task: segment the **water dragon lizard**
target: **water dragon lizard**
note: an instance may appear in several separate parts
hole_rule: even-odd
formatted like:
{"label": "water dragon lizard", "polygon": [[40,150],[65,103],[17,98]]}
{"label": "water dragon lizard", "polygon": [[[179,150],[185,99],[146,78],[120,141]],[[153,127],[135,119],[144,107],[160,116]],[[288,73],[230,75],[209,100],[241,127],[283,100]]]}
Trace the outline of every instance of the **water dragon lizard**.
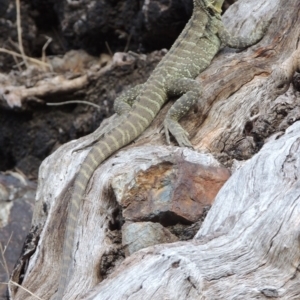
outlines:
{"label": "water dragon lizard", "polygon": [[150,124],[170,96],[180,96],[167,113],[164,122],[165,135],[168,143],[170,143],[169,132],[173,135],[179,145],[188,147],[192,146],[188,138],[188,134],[177,121],[201,98],[201,87],[195,79],[203,70],[207,68],[222,45],[241,49],[257,43],[263,36],[267,26],[258,26],[257,30],[249,38],[233,36],[225,29],[221,20],[221,8],[224,0],[194,0],[194,10],[191,18],[169,51],[157,66],[149,78],[144,84],[138,85],[126,92],[115,100],[114,107],[117,114],[122,118],[118,125],[110,130],[95,143],[84,160],[75,179],[74,188],[68,210],[67,224],[64,239],[62,262],[58,290],[55,296],[55,300],[61,300],[68,281],[68,273],[71,263],[75,230],[77,223],[77,217],[82,199],[89,180],[96,169],[100,164],[115,152],[138,137]]}

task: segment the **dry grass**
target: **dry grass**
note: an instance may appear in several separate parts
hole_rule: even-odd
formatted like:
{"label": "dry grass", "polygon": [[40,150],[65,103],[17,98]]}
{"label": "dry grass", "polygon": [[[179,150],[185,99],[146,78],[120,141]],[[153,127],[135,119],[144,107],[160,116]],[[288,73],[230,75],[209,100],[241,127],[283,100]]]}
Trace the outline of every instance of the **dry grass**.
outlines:
{"label": "dry grass", "polygon": [[[50,65],[49,64],[37,59],[29,57],[25,55],[26,59],[31,62],[42,66],[45,67],[50,68]],[[4,48],[0,48],[0,52],[9,54],[15,57],[22,57],[20,58],[24,57],[20,54],[14,51],[8,50]]]}
{"label": "dry grass", "polygon": [[16,14],[17,22],[17,26],[18,40],[19,48],[23,61],[27,68],[28,68],[28,63],[25,54],[22,41],[22,31],[21,24],[20,7],[20,0],[16,0],[16,10],[17,16]]}
{"label": "dry grass", "polygon": [[[10,273],[8,267],[5,257],[5,252],[11,240],[13,233],[11,233],[10,237],[6,245],[6,246],[2,247],[4,246],[0,243],[0,263],[5,271],[7,275],[7,279],[8,278],[10,277]],[[22,289],[37,299],[42,300],[44,300],[27,289],[23,287],[17,283],[11,280],[7,281],[9,282],[0,282],[0,284],[10,286],[11,284],[16,286]]]}
{"label": "dry grass", "polygon": [[43,300],[43,299],[39,297],[27,289],[23,287],[17,283],[11,280],[10,279],[8,283],[1,283],[0,281],[0,284],[4,284],[8,285],[12,284],[20,288],[28,293],[37,299],[42,300]]}
{"label": "dry grass", "polygon": [[20,8],[20,0],[16,0],[16,13],[17,25],[18,45],[18,49],[19,47],[20,54],[14,51],[9,50],[4,48],[0,48],[0,52],[8,54],[13,56],[16,61],[17,56],[18,57],[22,58],[23,62],[28,69],[28,62],[30,62],[38,65],[43,67],[44,68],[51,69],[51,66],[47,63],[45,63],[45,50],[46,48],[52,40],[48,39],[43,48],[42,53],[43,60],[42,61],[38,59],[33,58],[26,56],[23,46],[22,37],[21,17]]}

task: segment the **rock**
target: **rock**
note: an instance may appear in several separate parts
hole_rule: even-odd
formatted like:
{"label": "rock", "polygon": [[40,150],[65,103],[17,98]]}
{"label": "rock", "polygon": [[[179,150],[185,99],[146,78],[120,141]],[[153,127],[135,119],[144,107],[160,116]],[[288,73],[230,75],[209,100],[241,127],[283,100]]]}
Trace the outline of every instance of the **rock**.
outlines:
{"label": "rock", "polygon": [[125,252],[126,256],[130,255],[135,252],[143,248],[158,244],[169,243],[178,241],[178,238],[160,224],[151,222],[138,222],[136,223],[125,223],[122,228],[122,238],[123,244],[126,248]]}
{"label": "rock", "polygon": [[135,221],[148,221],[159,222],[164,226],[173,225],[177,223],[190,224],[198,221],[201,217],[204,210],[211,205],[219,190],[230,176],[230,172],[225,167],[206,166],[196,163],[185,161],[180,158],[177,162],[171,163],[166,162],[155,165],[145,171],[141,171],[137,174],[134,185],[125,192],[121,204],[124,208],[123,215],[126,220]]}
{"label": "rock", "polygon": [[[10,174],[5,174],[0,173],[0,282],[8,282],[9,275],[17,261],[19,256],[26,236],[30,228],[33,211],[36,183],[28,180],[21,174],[13,172],[6,172]],[[7,286],[3,283],[0,287],[0,299],[4,299],[6,292]]]}
{"label": "rock", "polygon": [[5,185],[0,182],[0,202],[4,201],[8,201],[9,199],[9,194],[8,189]]}

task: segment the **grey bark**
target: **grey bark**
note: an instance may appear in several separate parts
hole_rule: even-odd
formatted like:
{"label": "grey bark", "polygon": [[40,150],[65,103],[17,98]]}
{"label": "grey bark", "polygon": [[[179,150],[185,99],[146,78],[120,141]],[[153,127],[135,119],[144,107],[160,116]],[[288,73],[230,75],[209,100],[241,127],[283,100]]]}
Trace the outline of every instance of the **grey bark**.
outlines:
{"label": "grey bark", "polygon": [[[300,95],[291,88],[285,95],[279,97],[274,91],[276,84],[271,84],[270,74],[292,55],[297,48],[300,33],[299,4],[297,0],[254,0],[250,1],[239,1],[230,7],[224,17],[225,25],[240,34],[250,34],[262,19],[272,21],[265,37],[256,45],[242,52],[225,49],[219,54],[208,69],[198,77],[205,90],[197,111],[192,111],[182,121],[183,126],[190,132],[195,150],[210,151],[228,161],[233,157],[250,158],[244,163],[238,163],[235,172],[220,191],[199,232],[193,240],[150,247],[133,254],[122,263],[116,265],[114,271],[106,278],[102,277],[100,270],[103,257],[116,251],[115,237],[110,228],[114,213],[118,206],[117,199],[124,188],[134,177],[135,172],[170,158],[177,150],[188,159],[201,159],[207,163],[217,164],[211,155],[198,154],[192,151],[165,145],[164,137],[161,131],[163,118],[171,103],[165,106],[151,126],[133,145],[127,146],[100,166],[90,181],[86,196],[81,209],[76,236],[77,246],[74,250],[74,263],[65,299],[271,299],[300,299],[300,290],[298,269],[300,264],[299,235],[300,187],[298,177],[300,169],[299,153],[300,123],[296,123],[284,132],[278,126],[289,112],[296,108]],[[106,128],[104,123],[96,134],[66,144],[45,160],[40,170],[39,181],[31,239],[12,277],[17,282],[24,271],[22,286],[44,299],[50,299],[56,290],[67,203],[73,178],[87,152],[73,150],[89,144],[94,137]],[[26,292],[11,285],[10,290],[13,299],[34,299]],[[256,125],[257,119],[268,124],[267,130]],[[256,131],[256,138],[250,134],[249,126]],[[281,131],[271,137],[264,133],[275,133]],[[113,116],[107,123],[115,121]],[[259,143],[265,143],[261,150]]]}

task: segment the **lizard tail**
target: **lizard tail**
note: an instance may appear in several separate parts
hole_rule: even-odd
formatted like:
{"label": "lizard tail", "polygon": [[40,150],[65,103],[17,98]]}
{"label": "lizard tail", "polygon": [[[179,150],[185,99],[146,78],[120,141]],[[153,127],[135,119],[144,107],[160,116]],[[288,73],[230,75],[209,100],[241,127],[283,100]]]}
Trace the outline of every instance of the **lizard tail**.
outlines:
{"label": "lizard tail", "polygon": [[74,188],[68,210],[64,240],[63,246],[62,263],[60,274],[58,290],[55,296],[55,300],[62,300],[65,289],[68,283],[68,275],[71,264],[75,233],[81,201],[83,197],[89,181],[97,167],[107,158],[115,152],[136,138],[142,132],[144,128],[135,128],[133,124],[137,123],[138,120],[135,120],[135,116],[129,115],[129,118],[125,120],[123,124],[113,129],[109,132],[94,145],[84,160],[76,177],[74,184]]}
{"label": "lizard tail", "polygon": [[64,291],[68,283],[68,275],[71,264],[72,257],[72,253],[76,226],[77,228],[78,215],[82,199],[84,195],[86,187],[90,178],[91,178],[94,172],[99,165],[116,150],[113,146],[108,148],[104,145],[107,144],[105,138],[95,144],[88,154],[80,168],[75,180],[74,184],[74,188],[71,200],[69,204],[66,225],[64,240],[63,244],[62,265],[60,273],[59,283],[58,290],[55,296],[55,300],[62,300]]}
{"label": "lizard tail", "polygon": [[[107,158],[119,149],[128,144],[141,134],[150,124],[161,107],[163,103],[156,103],[147,95],[153,93],[152,90],[156,90],[154,84],[149,84],[149,88],[144,91],[145,95],[141,97],[140,102],[136,107],[133,105],[132,111],[125,116],[124,121],[119,124],[100,139],[92,148],[86,157],[76,177],[74,185],[74,189],[68,209],[67,223],[66,228],[63,247],[62,264],[60,275],[58,291],[55,296],[55,300],[62,300],[65,288],[68,283],[68,275],[71,264],[76,225],[77,225],[78,213],[80,208],[81,200],[84,196],[85,190],[89,181],[97,167]],[[164,100],[165,93],[162,89],[162,96],[157,92],[155,92],[154,96],[160,95],[160,100]]]}

